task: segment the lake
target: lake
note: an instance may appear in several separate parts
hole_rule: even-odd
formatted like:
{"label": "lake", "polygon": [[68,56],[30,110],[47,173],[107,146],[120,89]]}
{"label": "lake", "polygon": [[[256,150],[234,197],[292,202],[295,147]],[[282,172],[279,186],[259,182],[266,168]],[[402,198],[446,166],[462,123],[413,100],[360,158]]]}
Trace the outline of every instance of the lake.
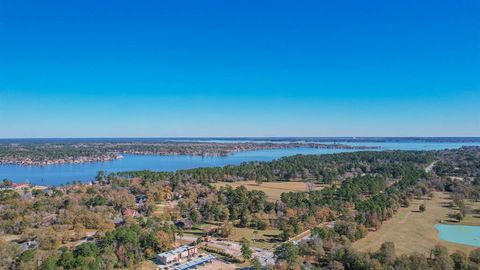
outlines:
{"label": "lake", "polygon": [[[301,148],[296,148],[292,149],[280,149],[247,151],[235,153],[229,156],[217,157],[206,157],[179,155],[171,156],[147,155],[124,155],[123,159],[116,160],[105,162],[96,162],[77,164],[66,164],[43,166],[0,165],[0,179],[8,178],[16,182],[28,181],[34,184],[45,185],[58,185],[76,180],[87,181],[92,180],[98,171],[103,170],[109,172],[129,171],[138,170],[171,171],[201,167],[209,167],[231,165],[237,165],[243,162],[250,161],[269,161],[283,157],[299,154],[330,154],[334,153],[360,151],[349,149],[323,149]],[[383,142],[379,143],[370,142],[366,143],[346,143],[344,144],[357,145],[382,146],[384,149],[393,150],[434,150],[458,148],[464,145],[480,145],[480,143],[452,143],[430,142]]]}
{"label": "lake", "polygon": [[439,238],[446,241],[472,246],[480,247],[480,226],[474,226],[454,225],[438,224],[434,226],[439,232]]}

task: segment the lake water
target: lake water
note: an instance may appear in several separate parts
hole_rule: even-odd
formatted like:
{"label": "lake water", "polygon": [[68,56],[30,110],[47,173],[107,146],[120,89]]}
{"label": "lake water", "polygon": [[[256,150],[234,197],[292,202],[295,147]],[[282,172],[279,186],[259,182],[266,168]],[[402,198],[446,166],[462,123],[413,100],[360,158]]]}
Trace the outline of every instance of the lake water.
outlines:
{"label": "lake water", "polygon": [[[204,157],[180,155],[172,156],[138,155],[125,155],[123,159],[116,160],[105,162],[97,162],[77,164],[66,164],[43,166],[0,165],[0,179],[8,178],[16,182],[28,181],[34,184],[45,185],[58,185],[76,180],[87,181],[92,180],[98,171],[103,170],[109,172],[129,171],[138,170],[171,171],[201,167],[209,167],[231,165],[237,165],[243,162],[250,161],[270,161],[285,156],[289,156],[299,154],[329,154],[333,153],[357,151],[359,150],[325,149],[296,148],[294,149],[279,149],[267,150],[247,151],[235,153],[231,155],[222,157]],[[352,145],[360,145],[381,146],[385,149],[392,150],[433,150],[458,148],[464,145],[480,145],[480,143],[454,143],[410,142],[392,142],[378,143],[371,142],[367,143],[344,143]]]}
{"label": "lake water", "polygon": [[472,226],[454,225],[438,224],[434,226],[439,232],[440,239],[451,242],[456,243],[473,246],[480,247],[480,226]]}

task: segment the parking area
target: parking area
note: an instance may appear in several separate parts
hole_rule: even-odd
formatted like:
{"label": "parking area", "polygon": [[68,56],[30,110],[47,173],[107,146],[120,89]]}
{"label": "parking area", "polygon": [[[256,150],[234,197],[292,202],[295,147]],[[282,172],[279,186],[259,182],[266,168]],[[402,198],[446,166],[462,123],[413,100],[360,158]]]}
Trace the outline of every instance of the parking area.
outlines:
{"label": "parking area", "polygon": [[270,265],[275,265],[275,258],[273,252],[266,250],[255,248],[254,250],[253,257],[255,257],[260,261],[261,265],[265,267],[265,266]]}
{"label": "parking area", "polygon": [[[226,239],[216,238],[211,238],[210,242],[204,242],[199,245],[199,247],[208,247],[224,252],[233,256],[240,259],[242,258],[241,248],[241,244],[237,242]],[[270,250],[253,247],[251,247],[253,257],[258,258],[262,266],[275,265],[275,257],[272,251]],[[234,265],[230,264],[218,259],[213,259],[211,264],[206,264],[200,267],[195,268],[197,269],[235,269]],[[187,242],[193,242],[198,238],[186,236],[181,239]],[[173,268],[164,268],[167,269],[175,269]]]}
{"label": "parking area", "polygon": [[[208,246],[216,248],[221,250],[235,257],[240,258],[242,257],[241,248],[241,244],[236,242],[224,240],[213,240],[207,244]],[[262,265],[262,266],[273,265],[275,264],[275,258],[273,252],[264,249],[256,248],[252,248],[253,254],[252,252],[253,257],[259,258],[258,259]]]}
{"label": "parking area", "polygon": [[183,260],[165,265],[163,265],[157,261],[155,263],[159,266],[158,269],[161,270],[179,270],[198,269],[211,263],[216,259],[214,255],[208,254],[199,254],[199,255]]}
{"label": "parking area", "polygon": [[217,259],[213,259],[210,263],[197,267],[196,270],[233,270],[238,268],[234,265],[236,264],[228,263]]}

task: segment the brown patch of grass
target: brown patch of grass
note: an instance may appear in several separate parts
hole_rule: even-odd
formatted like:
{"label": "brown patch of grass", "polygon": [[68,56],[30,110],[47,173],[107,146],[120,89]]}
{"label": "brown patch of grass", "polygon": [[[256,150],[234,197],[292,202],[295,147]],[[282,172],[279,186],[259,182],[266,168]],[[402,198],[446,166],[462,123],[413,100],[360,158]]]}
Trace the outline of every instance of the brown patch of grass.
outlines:
{"label": "brown patch of grass", "polygon": [[143,270],[157,270],[158,268],[158,266],[150,260],[145,260],[147,261],[143,261],[139,266],[140,269]]}
{"label": "brown patch of grass", "polygon": [[21,235],[7,234],[4,235],[2,235],[1,234],[0,239],[3,241],[7,242],[17,240],[21,238]]}
{"label": "brown patch of grass", "polygon": [[[256,229],[234,227],[228,239],[233,241],[237,241],[237,242],[241,241],[243,237],[250,241],[251,246],[260,248],[265,249],[270,249],[276,244],[280,243],[279,237],[280,231],[277,229],[255,230]],[[258,233],[253,233],[256,231]]]}
{"label": "brown patch of grass", "polygon": [[[457,250],[469,252],[477,247],[453,243],[442,240],[438,237],[438,232],[434,226],[441,220],[448,220],[450,215],[458,211],[447,206],[451,200],[448,193],[435,192],[433,200],[426,200],[426,212],[418,212],[419,205],[425,201],[421,200],[414,200],[408,208],[401,208],[397,214],[391,219],[385,222],[378,231],[369,233],[366,237],[357,241],[353,245],[354,248],[361,251],[376,251],[382,243],[389,241],[394,242],[396,247],[397,255],[406,253],[419,252],[428,256],[430,251],[437,243],[447,247],[451,253]],[[464,221],[454,224],[471,225],[480,225],[480,218],[473,217],[468,214]]]}
{"label": "brown patch of grass", "polygon": [[[254,181],[240,181],[238,182],[221,182],[213,183],[214,186],[218,188],[222,186],[226,186],[229,185],[235,188],[240,186],[244,186],[247,190],[255,190],[264,191],[270,201],[275,201],[280,199],[280,195],[284,192],[295,191],[307,191],[307,182],[290,181],[288,182],[279,181],[273,182],[263,182],[260,186]],[[326,187],[326,185],[315,185],[314,190],[320,190]]]}

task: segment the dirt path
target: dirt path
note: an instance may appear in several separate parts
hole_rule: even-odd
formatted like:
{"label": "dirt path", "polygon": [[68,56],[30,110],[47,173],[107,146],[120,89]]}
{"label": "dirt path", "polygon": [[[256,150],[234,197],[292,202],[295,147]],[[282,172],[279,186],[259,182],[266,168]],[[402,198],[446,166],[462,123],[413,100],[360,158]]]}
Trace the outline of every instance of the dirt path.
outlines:
{"label": "dirt path", "polygon": [[432,172],[432,171],[434,167],[434,165],[439,161],[435,161],[433,162],[425,168],[425,170],[427,173]]}

